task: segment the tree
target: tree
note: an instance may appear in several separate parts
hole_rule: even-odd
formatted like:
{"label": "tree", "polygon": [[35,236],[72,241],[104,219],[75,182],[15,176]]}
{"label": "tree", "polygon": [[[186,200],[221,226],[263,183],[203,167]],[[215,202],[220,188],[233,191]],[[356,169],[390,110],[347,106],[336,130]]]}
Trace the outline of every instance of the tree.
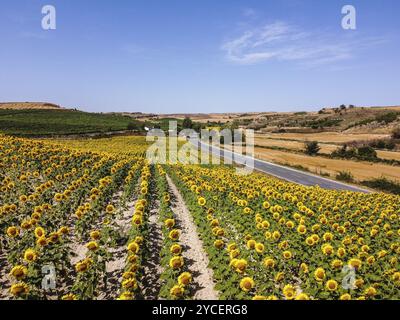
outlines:
{"label": "tree", "polygon": [[193,126],[193,122],[189,117],[185,117],[182,124],[183,129],[191,129]]}
{"label": "tree", "polygon": [[130,130],[135,130],[140,131],[144,129],[144,125],[138,122],[134,121],[130,122],[127,126],[127,129]]}
{"label": "tree", "polygon": [[307,141],[309,142],[305,142],[305,150],[304,152],[309,155],[317,155],[320,150],[320,149],[319,145],[317,141]]}

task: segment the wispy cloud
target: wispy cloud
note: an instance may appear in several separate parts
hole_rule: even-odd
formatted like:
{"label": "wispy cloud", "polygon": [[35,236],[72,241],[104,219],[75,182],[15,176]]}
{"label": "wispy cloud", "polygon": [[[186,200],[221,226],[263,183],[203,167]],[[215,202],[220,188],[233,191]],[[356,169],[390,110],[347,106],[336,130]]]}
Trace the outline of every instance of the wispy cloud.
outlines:
{"label": "wispy cloud", "polygon": [[269,24],[265,24],[260,27],[255,27],[244,31],[235,38],[224,42],[221,49],[225,51],[227,59],[232,62],[239,64],[255,64],[271,60],[286,61],[293,61],[306,66],[316,66],[335,62],[348,59],[354,57],[354,51],[363,48],[382,43],[383,39],[377,38],[362,38],[349,37],[347,33],[340,37],[337,35],[305,30],[282,21]]}

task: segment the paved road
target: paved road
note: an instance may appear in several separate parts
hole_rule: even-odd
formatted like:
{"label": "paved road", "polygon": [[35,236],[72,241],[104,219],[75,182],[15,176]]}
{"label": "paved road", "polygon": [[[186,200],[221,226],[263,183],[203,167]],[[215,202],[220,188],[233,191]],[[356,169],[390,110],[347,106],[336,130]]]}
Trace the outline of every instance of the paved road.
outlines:
{"label": "paved road", "polygon": [[190,143],[196,144],[203,149],[201,150],[207,151],[211,154],[217,155],[226,160],[233,160],[235,163],[249,167],[253,167],[257,170],[290,182],[301,184],[307,186],[320,186],[321,188],[335,190],[344,190],[357,192],[370,193],[370,191],[365,189],[328,179],[305,172],[286,167],[250,157],[242,155],[214,146],[192,139]]}

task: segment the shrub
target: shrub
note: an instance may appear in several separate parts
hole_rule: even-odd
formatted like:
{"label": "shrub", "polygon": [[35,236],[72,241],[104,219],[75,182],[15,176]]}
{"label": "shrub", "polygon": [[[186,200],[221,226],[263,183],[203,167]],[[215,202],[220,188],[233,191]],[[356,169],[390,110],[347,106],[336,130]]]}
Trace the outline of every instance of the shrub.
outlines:
{"label": "shrub", "polygon": [[347,145],[343,145],[343,146],[332,152],[331,155],[332,157],[345,158],[349,159],[351,158],[355,158],[357,155],[357,153],[355,149],[353,148],[348,149],[348,147]]}
{"label": "shrub", "polygon": [[393,131],[392,134],[392,138],[395,139],[400,139],[400,127],[396,127]]}
{"label": "shrub", "polygon": [[366,143],[371,147],[378,149],[384,149],[393,150],[396,146],[396,145],[395,141],[391,138],[389,139],[385,139],[373,140]]}
{"label": "shrub", "polygon": [[361,183],[366,186],[372,188],[391,193],[398,195],[400,195],[400,184],[396,182],[389,180],[386,178],[378,178],[380,179],[375,179],[371,180],[363,181]]}
{"label": "shrub", "polygon": [[390,113],[380,114],[382,115],[377,115],[375,119],[379,122],[382,123],[388,124],[395,121],[397,119],[398,115],[398,113],[394,112],[388,112]]}
{"label": "shrub", "polygon": [[309,142],[305,142],[305,148],[304,152],[309,155],[317,155],[320,150],[320,148],[317,141],[311,141]]}
{"label": "shrub", "polygon": [[336,175],[336,179],[340,181],[348,182],[352,182],[354,181],[354,177],[353,176],[350,172],[346,171],[341,171]]}
{"label": "shrub", "polygon": [[358,148],[357,147],[357,152],[358,158],[363,159],[369,160],[373,160],[377,159],[377,153],[372,147],[368,146],[363,146]]}
{"label": "shrub", "polygon": [[373,161],[380,160],[377,156],[377,152],[370,146],[364,146],[348,148],[347,144],[343,146],[332,152],[330,156],[335,157],[349,159],[355,158],[353,159],[368,160]]}

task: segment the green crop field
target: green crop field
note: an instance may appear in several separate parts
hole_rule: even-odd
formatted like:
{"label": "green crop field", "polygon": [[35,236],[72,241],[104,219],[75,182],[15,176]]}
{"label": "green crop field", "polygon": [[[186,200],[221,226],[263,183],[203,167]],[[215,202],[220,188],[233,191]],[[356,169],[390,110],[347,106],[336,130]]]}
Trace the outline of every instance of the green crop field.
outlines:
{"label": "green crop field", "polygon": [[95,113],[89,113],[72,110],[18,110],[4,109],[0,111],[0,133],[9,134],[19,136],[43,136],[76,134],[95,133],[99,133],[132,129],[140,129],[140,123],[127,116]]}

